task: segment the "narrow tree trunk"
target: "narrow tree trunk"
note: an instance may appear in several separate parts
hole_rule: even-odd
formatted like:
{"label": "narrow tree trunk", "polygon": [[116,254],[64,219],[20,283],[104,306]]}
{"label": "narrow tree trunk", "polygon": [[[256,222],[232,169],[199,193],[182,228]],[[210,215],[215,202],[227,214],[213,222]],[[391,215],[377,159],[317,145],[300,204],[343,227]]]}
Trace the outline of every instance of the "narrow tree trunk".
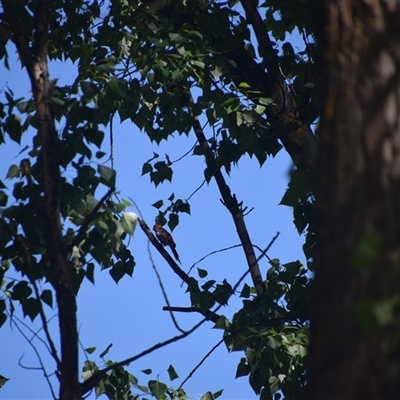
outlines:
{"label": "narrow tree trunk", "polygon": [[316,19],[320,24],[317,38],[320,50],[320,73],[319,86],[321,91],[322,119],[320,132],[318,215],[318,247],[315,257],[316,270],[312,301],[309,381],[310,391],[308,398],[317,400],[340,399],[394,399],[400,397],[400,124],[400,2],[389,0],[329,0],[323,1],[315,0],[318,13]]}

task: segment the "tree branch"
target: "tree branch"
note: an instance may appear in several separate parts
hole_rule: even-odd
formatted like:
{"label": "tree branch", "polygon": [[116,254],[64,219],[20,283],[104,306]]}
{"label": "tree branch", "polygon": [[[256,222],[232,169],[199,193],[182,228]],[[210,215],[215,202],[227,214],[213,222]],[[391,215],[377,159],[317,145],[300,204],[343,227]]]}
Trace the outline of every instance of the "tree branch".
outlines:
{"label": "tree branch", "polygon": [[271,87],[271,97],[275,104],[266,108],[266,113],[272,126],[273,131],[277,132],[280,140],[298,168],[302,168],[308,171],[312,171],[315,166],[315,160],[317,149],[317,144],[316,139],[309,126],[302,120],[294,98],[289,91],[279,65],[279,59],[260,15],[253,0],[240,0],[245,11],[247,19],[253,28],[259,45],[259,50],[263,60],[263,64],[268,72],[268,75]]}
{"label": "tree branch", "polygon": [[[167,345],[182,339],[188,336],[200,327],[200,326],[209,319],[206,316],[189,330],[181,334],[167,340],[159,343],[149,348],[134,356],[112,365],[102,370],[98,370],[93,376],[80,385],[82,396],[95,387],[108,372],[137,360],[148,354],[152,353],[154,351]],[[227,300],[229,299],[243,281],[249,272],[249,270],[246,270],[235,284]],[[263,257],[265,253],[269,250],[279,235],[279,231],[271,240],[260,256],[258,257],[257,261]],[[223,304],[219,304],[216,308],[214,312],[215,313],[223,307]]]}
{"label": "tree branch", "polygon": [[58,370],[60,370],[61,362],[59,358],[53,341],[50,335],[45,314],[42,306],[42,302],[40,299],[40,295],[39,290],[34,277],[34,270],[32,264],[30,255],[26,244],[22,237],[6,222],[1,217],[0,221],[0,225],[8,230],[18,243],[20,244],[23,251],[26,264],[27,268],[27,276],[34,290],[35,295],[39,305],[39,314],[42,322],[42,326],[49,346],[49,350],[51,355],[55,361]]}
{"label": "tree branch", "polygon": [[154,236],[151,230],[148,226],[143,219],[139,219],[140,226],[147,237],[152,244],[164,258],[173,270],[185,283],[190,284],[191,279],[178,265],[171,256]]}
{"label": "tree branch", "polygon": [[[214,177],[220,192],[223,202],[225,206],[231,214],[241,243],[242,245],[252,278],[255,287],[258,295],[263,294],[265,289],[261,276],[260,270],[244,219],[242,207],[238,202],[235,195],[232,195],[229,187],[226,183],[221,171],[217,169],[214,174]],[[208,163],[214,162],[214,157],[210,149],[198,118],[194,112],[194,102],[189,89],[188,91],[190,98],[188,106],[189,112],[193,119],[193,129],[199,143],[205,150],[205,156]]]}
{"label": "tree branch", "polygon": [[220,316],[221,315],[217,314],[210,310],[206,312],[203,312],[200,308],[196,306],[188,307],[181,307],[165,306],[161,309],[164,311],[174,312],[191,313],[195,312],[201,314],[209,320],[215,322],[215,324],[220,317]]}
{"label": "tree branch", "polygon": [[66,246],[66,250],[68,254],[71,252],[74,246],[78,245],[87,231],[90,224],[94,219],[97,213],[106,200],[108,199],[115,190],[115,188],[110,188],[108,191],[100,200],[87,216],[82,224],[79,229],[78,232],[71,242],[71,243]]}
{"label": "tree branch", "polygon": [[44,197],[43,218],[44,234],[48,260],[51,267],[51,275],[50,280],[55,290],[58,305],[61,345],[61,372],[60,400],[78,400],[80,396],[78,376],[78,337],[76,315],[76,300],[72,282],[71,272],[68,262],[66,248],[62,234],[62,230],[60,218],[60,192],[61,178],[60,174],[58,140],[52,107],[52,93],[54,82],[49,81],[49,75],[47,61],[48,48],[47,47],[49,22],[52,2],[48,0],[40,0],[36,2],[35,17],[34,45],[30,49],[27,39],[30,33],[24,32],[24,28],[18,17],[16,2],[12,0],[2,0],[6,20],[10,26],[16,46],[21,58],[27,69],[31,83],[35,103],[39,134],[42,145],[41,151],[42,157]]}

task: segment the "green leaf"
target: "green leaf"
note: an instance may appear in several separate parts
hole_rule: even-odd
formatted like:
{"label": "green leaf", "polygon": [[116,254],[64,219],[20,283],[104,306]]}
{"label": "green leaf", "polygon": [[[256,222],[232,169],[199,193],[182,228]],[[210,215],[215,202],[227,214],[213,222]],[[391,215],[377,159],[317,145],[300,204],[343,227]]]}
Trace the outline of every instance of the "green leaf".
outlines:
{"label": "green leaf", "polygon": [[89,100],[95,97],[99,92],[99,87],[93,83],[84,81],[82,82],[80,82],[81,89],[85,97]]}
{"label": "green leaf", "polygon": [[173,231],[179,223],[179,218],[178,214],[171,213],[169,216],[168,227]]}
{"label": "green leaf", "polygon": [[7,117],[7,118],[4,125],[4,129],[9,135],[12,140],[19,144],[20,144],[22,133],[23,132],[21,124],[21,120],[18,116],[12,115],[11,115]]}
{"label": "green leaf", "polygon": [[110,343],[103,352],[100,353],[99,357],[102,358],[107,354],[113,345],[113,343]]}
{"label": "green leaf", "polygon": [[167,387],[167,385],[161,382],[152,380],[148,382],[148,386],[150,390],[152,395],[158,400],[164,399],[162,398],[164,397]]}
{"label": "green leaf", "polygon": [[91,354],[95,352],[96,348],[97,347],[88,347],[90,348],[86,348],[85,351],[86,352],[89,354]]}
{"label": "green leaf", "polygon": [[106,155],[107,154],[101,151],[97,151],[95,155],[97,159],[100,159]]}
{"label": "green leaf", "polygon": [[205,278],[208,274],[208,272],[207,271],[203,269],[197,268],[198,272],[200,278]]}
{"label": "green leaf", "polygon": [[98,172],[100,175],[102,183],[111,188],[115,188],[116,175],[116,171],[108,167],[103,165],[99,165],[98,168]]}
{"label": "green leaf", "polygon": [[122,226],[125,231],[126,232],[132,236],[135,230],[137,223],[138,219],[138,215],[132,212],[124,212],[120,222]]}
{"label": "green leaf", "polygon": [[169,37],[172,42],[181,42],[183,39],[181,35],[174,33],[169,33]]}
{"label": "green leaf", "polygon": [[143,369],[145,370],[141,370],[141,372],[147,375],[149,375],[153,372],[152,371],[151,369]]}
{"label": "green leaf", "polygon": [[111,268],[109,272],[114,281],[117,283],[120,281],[125,274],[125,271],[123,267],[123,263],[120,261],[119,261]]}
{"label": "green leaf", "polygon": [[266,105],[270,105],[273,104],[273,100],[270,98],[261,98],[258,100],[260,104]]}
{"label": "green leaf", "polygon": [[172,365],[171,364],[168,368],[169,379],[172,381],[177,378],[179,377],[179,376],[176,371]]}
{"label": "green leaf", "polygon": [[0,375],[0,388],[4,386],[9,379],[9,378],[4,377],[3,375]]}
{"label": "green leaf", "polygon": [[163,205],[163,203],[164,205],[163,200],[159,200],[153,204],[151,205],[154,207],[158,209],[160,209]]}
{"label": "green leaf", "polygon": [[0,207],[5,207],[7,204],[8,198],[7,194],[3,191],[0,190]]}
{"label": "green leaf", "polygon": [[96,129],[85,129],[83,132],[83,134],[85,138],[89,143],[93,143],[94,144],[99,148],[100,148],[104,138],[104,133]]}
{"label": "green leaf", "polygon": [[240,297],[245,298],[249,298],[250,296],[250,286],[246,284],[244,284],[243,288],[240,294]]}
{"label": "green leaf", "polygon": [[35,298],[31,297],[22,302],[22,307],[24,315],[25,316],[29,316],[32,321],[34,321],[34,320],[39,313],[41,308],[41,304],[39,300]]}
{"label": "green leaf", "polygon": [[13,290],[11,294],[11,298],[14,300],[24,301],[25,300],[32,294],[32,289],[28,286],[28,282],[24,281],[19,281],[13,288]]}
{"label": "green leaf", "polygon": [[94,284],[94,267],[95,267],[94,263],[88,263],[86,270],[86,275],[85,275],[88,280],[93,284]]}
{"label": "green leaf", "polygon": [[53,302],[52,291],[47,289],[45,291],[44,289],[40,297],[44,303],[45,303],[52,308],[53,304]]}
{"label": "green leaf", "polygon": [[215,280],[210,280],[206,282],[206,283],[201,286],[204,291],[208,291],[216,282]]}
{"label": "green leaf", "polygon": [[209,392],[207,392],[203,395],[202,396],[200,400],[213,400],[213,396],[211,392],[207,391]]}
{"label": "green leaf", "polygon": [[0,327],[4,324],[7,319],[7,316],[5,312],[6,308],[6,305],[5,300],[1,299],[0,300]]}
{"label": "green leaf", "polygon": [[149,163],[144,163],[142,167],[142,172],[141,174],[142,176],[148,173],[151,173],[153,170],[152,165]]}
{"label": "green leaf", "polygon": [[191,60],[190,63],[196,66],[201,68],[202,70],[205,66],[204,62],[197,60]]}
{"label": "green leaf", "polygon": [[6,177],[6,179],[10,179],[14,178],[19,177],[21,172],[21,168],[18,166],[14,164],[9,167]]}

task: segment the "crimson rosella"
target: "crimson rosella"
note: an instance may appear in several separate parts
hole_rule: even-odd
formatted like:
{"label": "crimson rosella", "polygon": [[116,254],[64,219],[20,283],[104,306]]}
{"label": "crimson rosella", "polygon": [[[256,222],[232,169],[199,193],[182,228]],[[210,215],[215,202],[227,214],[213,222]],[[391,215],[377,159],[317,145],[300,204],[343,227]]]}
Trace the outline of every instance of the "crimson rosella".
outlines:
{"label": "crimson rosella", "polygon": [[159,224],[155,224],[153,228],[154,232],[155,232],[158,239],[164,246],[169,246],[171,249],[174,256],[179,263],[181,263],[179,257],[179,256],[176,250],[176,245],[171,234],[166,230]]}

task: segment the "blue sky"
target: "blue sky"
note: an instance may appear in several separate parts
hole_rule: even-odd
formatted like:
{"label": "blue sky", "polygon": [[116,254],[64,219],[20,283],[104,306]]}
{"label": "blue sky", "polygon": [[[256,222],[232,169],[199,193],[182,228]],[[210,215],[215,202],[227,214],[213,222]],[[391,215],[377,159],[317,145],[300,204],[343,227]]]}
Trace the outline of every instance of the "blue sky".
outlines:
{"label": "blue sky", "polygon": [[[78,294],[78,311],[80,339],[83,348],[95,346],[97,350],[89,359],[102,363],[97,357],[110,343],[114,343],[106,358],[116,361],[132,356],[155,344],[178,334],[168,313],[161,310],[165,303],[149,259],[147,239],[139,227],[128,245],[135,258],[136,266],[132,278],[124,277],[117,286],[107,271],[95,270],[95,286],[85,279]],[[152,226],[157,212],[151,205],[161,198],[166,202],[172,192],[176,198],[186,199],[203,181],[204,159],[198,156],[187,156],[174,165],[173,181],[155,188],[147,175],[141,176],[142,164],[156,152],[162,157],[167,153],[171,160],[176,160],[188,151],[196,142],[192,132],[189,137],[177,135],[159,146],[151,143],[146,135],[129,122],[120,123],[117,116],[114,121],[114,159],[120,198],[132,198],[139,207],[148,225]],[[291,208],[278,205],[287,185],[289,171],[293,163],[283,149],[275,158],[269,158],[261,169],[256,159],[243,158],[226,179],[233,192],[244,205],[255,209],[245,218],[252,242],[264,248],[278,230],[281,234],[268,255],[272,258],[278,258],[283,263],[298,260],[305,262],[302,250],[303,238],[299,237],[293,225]],[[220,196],[215,184],[212,180],[209,185],[204,185],[191,200],[191,215],[180,215],[180,223],[173,234],[182,263],[182,268],[186,271],[205,254],[240,243],[231,217],[220,201]],[[17,362],[29,367],[38,367],[37,359],[31,347],[16,329],[7,321],[0,330],[0,374],[11,379],[0,391],[0,399],[49,399],[51,394],[41,371],[21,368]],[[221,339],[221,331],[212,329],[212,323],[206,323],[189,337],[151,354],[130,365],[127,369],[145,385],[150,378],[168,382],[168,366],[172,363],[180,377],[171,384],[176,388],[203,356]],[[224,388],[222,399],[257,399],[246,378],[234,379],[237,364],[243,353],[228,353],[222,344],[205,362],[183,388],[194,398],[209,390],[213,392]],[[209,274],[206,279],[227,280],[233,285],[247,268],[242,248],[236,248],[210,256],[197,266],[207,270]],[[180,280],[152,247],[152,255],[167,291],[170,303],[175,306],[190,306],[190,301]],[[26,72],[19,67],[13,47],[11,50],[11,73],[1,64],[0,97],[7,85],[18,96],[30,98],[30,87]],[[0,179],[12,190],[14,181],[4,180],[10,164],[18,164],[25,154],[18,155],[21,148],[7,137],[6,143],[0,146]],[[51,78],[60,78],[58,85],[70,84],[78,73],[73,65],[57,63],[50,66]],[[183,329],[189,329],[202,318],[199,314],[175,314]],[[240,307],[240,299],[231,299],[228,306],[219,311],[229,317]],[[50,321],[51,333],[57,337],[58,328],[57,317]],[[31,144],[33,132],[27,132],[23,138],[23,146]],[[108,126],[105,130],[104,151],[109,151]],[[50,356],[45,356],[45,363],[51,372],[53,366]],[[268,270],[268,264],[263,259],[260,265],[263,275]],[[30,319],[24,319],[19,311],[15,314],[31,327]],[[46,308],[48,317],[54,316],[57,310]],[[148,376],[140,371],[151,367],[153,374]],[[80,363],[84,363],[85,357],[81,351]],[[36,340],[40,350],[44,354],[43,346]],[[245,281],[251,285],[249,276]],[[196,270],[191,273],[197,278]]]}

